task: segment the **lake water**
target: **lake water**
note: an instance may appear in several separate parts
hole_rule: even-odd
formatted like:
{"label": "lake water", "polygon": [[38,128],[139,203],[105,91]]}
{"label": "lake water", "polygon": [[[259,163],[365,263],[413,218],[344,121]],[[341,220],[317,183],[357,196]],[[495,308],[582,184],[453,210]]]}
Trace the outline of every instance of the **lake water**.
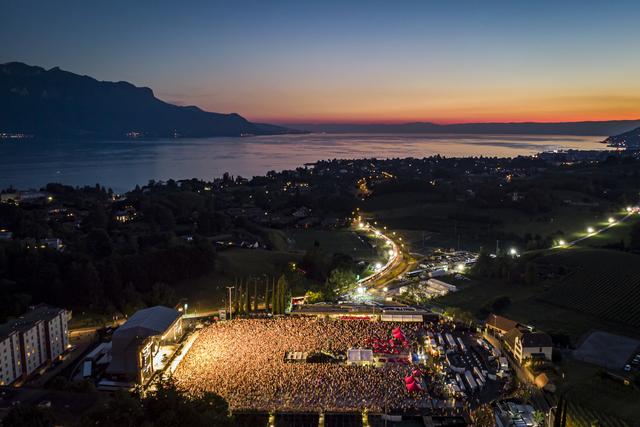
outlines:
{"label": "lake water", "polygon": [[18,189],[37,188],[49,182],[57,182],[75,185],[92,185],[98,183],[122,193],[151,179],[157,180],[194,178],[211,179],[221,176],[225,172],[246,177],[265,174],[269,170],[292,169],[318,160],[337,158],[364,158],[423,157],[438,154],[449,157],[458,156],[489,156],[510,157],[557,149],[605,149],[602,136],[497,135],[411,135],[310,134],[296,135],[225,138],[106,141],[72,141],[0,140],[0,189],[12,185]]}

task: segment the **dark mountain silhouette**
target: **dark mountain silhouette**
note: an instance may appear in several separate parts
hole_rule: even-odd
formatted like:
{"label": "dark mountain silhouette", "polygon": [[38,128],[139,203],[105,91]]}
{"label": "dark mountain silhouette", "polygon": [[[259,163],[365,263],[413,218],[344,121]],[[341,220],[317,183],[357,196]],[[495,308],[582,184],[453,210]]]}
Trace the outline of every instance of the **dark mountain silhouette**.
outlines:
{"label": "dark mountain silhouette", "polygon": [[605,140],[603,142],[612,147],[616,147],[634,149],[640,149],[640,127],[639,127],[623,133],[617,135],[611,136]]}
{"label": "dark mountain silhouette", "polygon": [[195,106],[176,106],[160,100],[154,96],[153,91],[146,87],[137,87],[127,82],[107,82],[61,70],[57,67],[50,70],[17,62],[12,62],[0,65],[0,132],[30,134],[40,138],[122,138],[132,131],[144,137],[162,137],[179,135],[185,137],[234,136],[245,134],[259,135],[292,133],[297,132],[283,127],[249,122],[238,114],[225,114],[206,112]]}
{"label": "dark mountain silhouette", "polygon": [[619,120],[617,121],[594,121],[549,123],[535,122],[497,123],[468,123],[443,125],[427,122],[420,122],[400,124],[296,124],[295,128],[313,132],[344,133],[417,133],[482,134],[528,134],[561,135],[611,135],[627,131],[636,127],[640,126],[640,120]]}

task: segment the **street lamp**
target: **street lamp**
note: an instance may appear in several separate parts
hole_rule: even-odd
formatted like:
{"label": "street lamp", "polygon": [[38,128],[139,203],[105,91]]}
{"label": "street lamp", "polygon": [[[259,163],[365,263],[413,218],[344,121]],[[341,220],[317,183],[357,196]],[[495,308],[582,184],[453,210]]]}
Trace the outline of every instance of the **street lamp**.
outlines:
{"label": "street lamp", "polygon": [[590,234],[594,233],[594,231],[595,231],[593,227],[589,226],[588,228],[587,226],[587,232]]}
{"label": "street lamp", "polygon": [[516,256],[517,254],[517,250],[515,248],[511,248],[509,251],[509,254],[512,256]]}
{"label": "street lamp", "polygon": [[609,217],[608,219],[608,223],[611,224],[612,224],[616,221],[615,220],[613,217]]}
{"label": "street lamp", "polygon": [[558,242],[559,247],[560,246],[563,246],[567,243],[563,240],[561,238]]}

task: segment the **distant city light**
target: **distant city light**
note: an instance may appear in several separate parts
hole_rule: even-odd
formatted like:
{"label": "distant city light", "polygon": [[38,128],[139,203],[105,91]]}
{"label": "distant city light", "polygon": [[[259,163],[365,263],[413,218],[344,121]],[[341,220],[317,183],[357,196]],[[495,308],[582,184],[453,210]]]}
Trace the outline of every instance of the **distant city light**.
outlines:
{"label": "distant city light", "polygon": [[615,220],[613,217],[609,217],[608,220],[609,223],[612,224],[616,221]]}
{"label": "distant city light", "polygon": [[378,271],[382,269],[382,264],[378,262],[378,263],[375,264],[375,270]]}
{"label": "distant city light", "polygon": [[589,234],[594,233],[595,229],[592,227],[587,227],[587,231]]}
{"label": "distant city light", "polygon": [[389,250],[388,253],[389,256],[392,257],[393,257],[395,253],[394,250]]}
{"label": "distant city light", "polygon": [[386,287],[383,287],[383,291],[386,292],[388,292],[388,287],[384,286]]}
{"label": "distant city light", "polygon": [[510,255],[515,256],[518,254],[517,250],[515,248],[511,248],[509,251]]}
{"label": "distant city light", "polygon": [[464,271],[465,267],[465,264],[461,263],[457,265],[457,270],[460,271]]}
{"label": "distant city light", "polygon": [[363,295],[365,292],[365,288],[361,286],[357,288],[357,292],[359,295]]}
{"label": "distant city light", "polygon": [[632,210],[632,208],[633,207],[630,206],[626,207],[626,211],[629,212],[633,211]]}
{"label": "distant city light", "polygon": [[561,238],[558,242],[559,247],[560,246],[563,246],[567,243],[563,240]]}

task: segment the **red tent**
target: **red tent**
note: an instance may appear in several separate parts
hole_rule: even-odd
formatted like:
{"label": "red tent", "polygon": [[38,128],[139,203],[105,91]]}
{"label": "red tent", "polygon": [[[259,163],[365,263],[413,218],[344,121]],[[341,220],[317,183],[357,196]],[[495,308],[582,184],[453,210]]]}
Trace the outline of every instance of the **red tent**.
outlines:
{"label": "red tent", "polygon": [[409,392],[417,392],[421,390],[420,386],[415,382],[411,382],[413,383],[406,384],[406,387]]}

